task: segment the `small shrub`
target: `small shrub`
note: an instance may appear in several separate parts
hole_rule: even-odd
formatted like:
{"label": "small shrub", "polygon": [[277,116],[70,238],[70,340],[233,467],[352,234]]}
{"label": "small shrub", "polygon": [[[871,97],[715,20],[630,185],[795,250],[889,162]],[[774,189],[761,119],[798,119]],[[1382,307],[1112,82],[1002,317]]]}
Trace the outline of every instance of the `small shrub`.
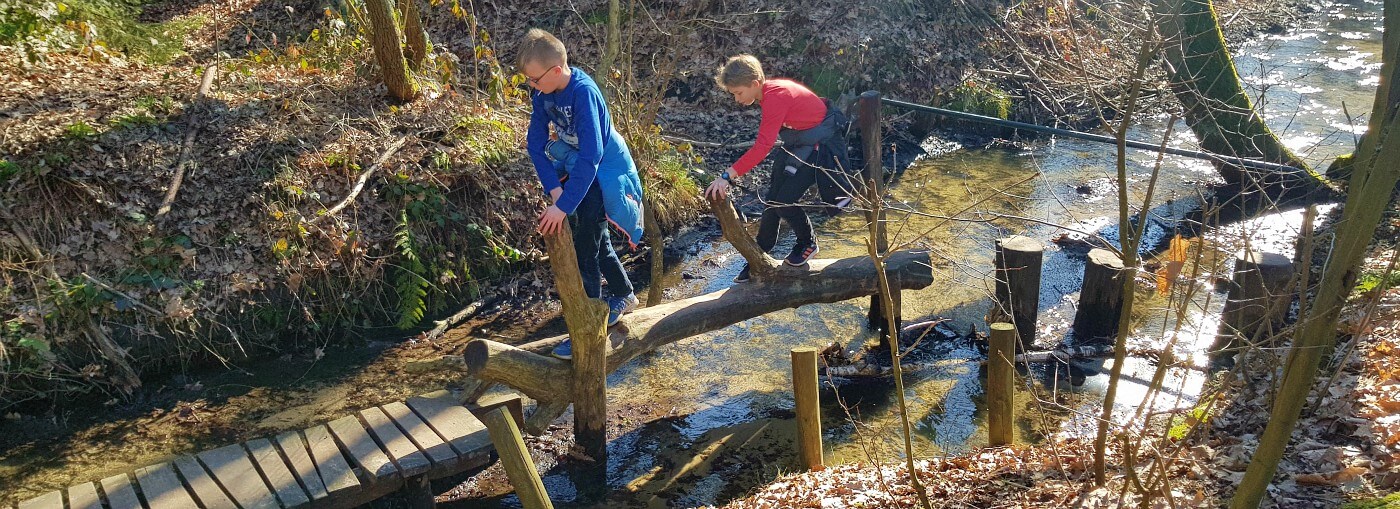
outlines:
{"label": "small shrub", "polygon": [[83,120],[79,120],[65,128],[65,137],[75,140],[83,139],[98,134],[94,128]]}
{"label": "small shrub", "polygon": [[951,92],[951,99],[947,104],[948,109],[1003,119],[1009,118],[1011,106],[1011,101],[1008,94],[993,84],[980,81],[966,81]]}
{"label": "small shrub", "polygon": [[1379,271],[1366,271],[1360,276],[1354,289],[1354,293],[1359,294],[1369,293],[1380,288],[1390,288],[1400,283],[1400,271],[1396,271],[1387,273]]}

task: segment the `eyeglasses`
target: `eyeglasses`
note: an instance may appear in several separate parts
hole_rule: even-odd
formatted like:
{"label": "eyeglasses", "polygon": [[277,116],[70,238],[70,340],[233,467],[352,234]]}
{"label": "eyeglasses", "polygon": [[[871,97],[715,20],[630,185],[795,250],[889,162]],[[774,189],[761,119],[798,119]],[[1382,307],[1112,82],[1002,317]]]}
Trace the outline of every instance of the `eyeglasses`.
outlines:
{"label": "eyeglasses", "polygon": [[525,75],[527,78],[527,82],[532,85],[538,85],[540,80],[546,76],[556,68],[560,68],[560,65],[555,65],[548,69],[538,77],[531,77],[527,74]]}

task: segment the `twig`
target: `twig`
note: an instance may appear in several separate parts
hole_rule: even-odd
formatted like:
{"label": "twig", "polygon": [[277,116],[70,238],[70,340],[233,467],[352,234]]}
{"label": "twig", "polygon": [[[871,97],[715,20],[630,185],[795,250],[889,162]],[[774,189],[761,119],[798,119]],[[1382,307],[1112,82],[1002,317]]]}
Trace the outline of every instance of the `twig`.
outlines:
{"label": "twig", "polygon": [[[727,144],[712,142],[693,140],[677,136],[663,134],[659,136],[664,140],[674,143],[679,143],[688,144],[699,147],[728,149],[747,148],[755,145],[754,141]],[[775,149],[783,145],[781,140],[777,140],[774,145]]]}
{"label": "twig", "polygon": [[437,321],[434,328],[422,334],[426,340],[433,341],[440,337],[448,330],[456,326],[477,313],[485,305],[495,300],[495,295],[493,294],[470,303],[458,312],[444,320]]}
{"label": "twig", "polygon": [[343,200],[322,214],[307,221],[308,224],[314,224],[323,219],[336,214],[350,204],[360,193],[370,176],[383,165],[386,160],[400,149],[407,142],[407,136],[401,136],[389,145],[376,161],[360,174],[355,185]]}
{"label": "twig", "polygon": [[126,299],[131,302],[136,306],[151,313],[156,316],[161,317],[165,317],[164,313],[109,285],[91,276],[84,271],[81,276],[105,290],[113,293]]}
{"label": "twig", "polygon": [[206,97],[211,89],[217,74],[217,64],[211,64],[205,68],[199,88],[190,108],[191,109],[189,123],[174,169],[175,174],[166,195],[154,216],[158,218],[169,212],[185,177],[189,153],[199,130],[199,115],[204,112],[203,105]]}

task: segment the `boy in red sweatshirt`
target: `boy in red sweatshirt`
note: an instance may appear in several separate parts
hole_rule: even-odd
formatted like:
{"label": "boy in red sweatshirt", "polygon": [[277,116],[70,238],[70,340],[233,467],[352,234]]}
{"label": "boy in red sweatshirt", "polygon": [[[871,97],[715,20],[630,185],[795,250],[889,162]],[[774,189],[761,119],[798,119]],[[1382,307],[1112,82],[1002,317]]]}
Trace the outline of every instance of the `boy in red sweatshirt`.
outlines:
{"label": "boy in red sweatshirt", "polygon": [[[706,195],[713,198],[726,196],[731,182],[753,169],[767,156],[779,138],[784,142],[783,150],[776,158],[769,187],[764,199],[766,206],[760,220],[756,241],[761,249],[769,251],[776,245],[780,221],[786,222],[796,235],[796,243],[784,263],[793,266],[803,266],[819,251],[808,216],[798,203],[807,190],[820,179],[824,180],[823,193],[825,202],[839,209],[849,204],[854,193],[846,173],[845,116],[805,86],[788,79],[766,79],[760,62],[751,55],[744,54],[732,57],[717,71],[716,82],[734,97],[735,101],[745,106],[757,103],[761,106],[761,119],[756,143],[707,188]],[[819,154],[825,154],[840,167],[823,167],[817,163]],[[734,282],[748,282],[749,270],[746,264]]]}

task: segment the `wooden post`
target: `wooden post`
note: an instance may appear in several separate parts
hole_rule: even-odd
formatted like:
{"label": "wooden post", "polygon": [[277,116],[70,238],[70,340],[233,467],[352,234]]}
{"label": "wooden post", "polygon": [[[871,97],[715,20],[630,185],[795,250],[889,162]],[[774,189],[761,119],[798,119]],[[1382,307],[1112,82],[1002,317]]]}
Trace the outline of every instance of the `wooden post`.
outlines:
{"label": "wooden post", "polygon": [[411,508],[420,509],[425,508],[430,509],[435,507],[435,498],[431,488],[429,480],[426,475],[420,475],[405,480],[405,485],[401,490],[405,499],[406,505]]}
{"label": "wooden post", "polygon": [[988,414],[989,446],[1000,446],[1012,444],[1013,439],[1013,428],[1014,360],[1018,336],[1016,327],[1011,323],[999,322],[990,325],[991,330],[986,389]]}
{"label": "wooden post", "polygon": [[522,505],[525,509],[553,508],[538,472],[524,444],[523,439],[514,419],[506,407],[499,407],[482,416],[482,421],[487,427],[488,433],[511,482]]}
{"label": "wooden post", "polygon": [[1037,240],[1023,236],[1013,236],[997,240],[995,256],[995,288],[996,300],[989,321],[994,323],[1010,319],[1020,337],[1015,351],[1023,351],[1026,346],[1034,343],[1038,310],[1042,261],[1044,246]]}
{"label": "wooden post", "polygon": [[[881,107],[880,95],[877,90],[863,92],[858,100],[859,112],[857,124],[861,135],[867,193],[871,203],[866,209],[867,221],[876,224],[876,250],[882,255],[888,252],[888,241],[886,225],[886,213],[883,207],[877,206],[882,202],[885,191],[882,162]],[[867,315],[868,325],[871,329],[881,331],[884,341],[894,341],[898,336],[898,331],[889,331],[879,296],[874,294],[870,300],[870,307]],[[898,294],[892,294],[897,324],[902,321],[900,316],[902,308]]]}
{"label": "wooden post", "polygon": [[792,375],[797,417],[799,450],[802,463],[808,470],[824,470],[817,372],[818,349],[809,347],[791,349]]}
{"label": "wooden post", "polygon": [[1110,250],[1096,248],[1089,251],[1084,270],[1083,282],[1073,326],[1074,336],[1076,344],[1112,344],[1116,337],[1122,310],[1123,277],[1126,273],[1121,258]]}
{"label": "wooden post", "polygon": [[566,324],[572,343],[574,422],[575,441],[600,469],[606,468],[606,389],[605,384],[607,351],[606,328],[607,305],[600,299],[588,298],[583,288],[570,228],[565,223],[557,234],[545,236],[557,290],[560,296]]}
{"label": "wooden post", "polygon": [[1292,298],[1288,288],[1294,271],[1294,265],[1288,257],[1280,254],[1250,250],[1237,253],[1232,278],[1213,350],[1232,354],[1244,346],[1240,340],[1250,344],[1266,339],[1280,329],[1286,317]]}

